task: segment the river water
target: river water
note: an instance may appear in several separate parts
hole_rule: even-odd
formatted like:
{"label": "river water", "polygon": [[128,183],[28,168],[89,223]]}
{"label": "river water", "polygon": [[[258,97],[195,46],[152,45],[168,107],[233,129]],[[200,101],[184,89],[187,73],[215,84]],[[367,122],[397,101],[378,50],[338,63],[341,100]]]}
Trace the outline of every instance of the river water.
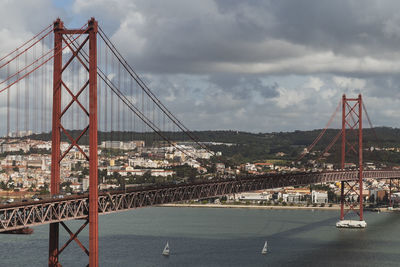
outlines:
{"label": "river water", "polygon": [[[376,213],[366,212],[365,216],[368,226],[365,230],[335,229],[339,211],[233,209],[198,208],[152,207],[114,214],[99,216],[99,235],[100,266],[400,266],[400,213]],[[0,235],[0,266],[46,266],[48,249],[48,225],[35,227],[34,235]],[[89,259],[74,241],[60,256],[62,266],[85,266]],[[160,255],[167,240],[169,242],[171,255],[167,257]],[[81,243],[88,244],[88,234],[87,229],[80,234]],[[266,239],[268,243],[269,253],[262,256],[261,251]],[[81,221],[66,222],[74,230],[79,228]],[[67,233],[61,229],[61,241],[67,241]]]}

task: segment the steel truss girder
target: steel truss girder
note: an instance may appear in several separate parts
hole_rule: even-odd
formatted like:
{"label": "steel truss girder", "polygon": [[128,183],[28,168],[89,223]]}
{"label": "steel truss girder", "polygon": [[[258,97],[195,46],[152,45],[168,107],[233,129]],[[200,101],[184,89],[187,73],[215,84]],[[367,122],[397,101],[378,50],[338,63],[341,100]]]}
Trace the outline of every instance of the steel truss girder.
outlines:
{"label": "steel truss girder", "polygon": [[[167,186],[155,188],[146,187],[132,190],[104,193],[99,194],[98,201],[98,210],[99,214],[105,214],[144,207],[197,199],[202,199],[249,191],[276,188],[288,186],[297,186],[318,183],[342,181],[356,181],[358,178],[358,171],[340,171],[336,172],[280,174],[255,176],[243,178],[179,185]],[[26,202],[0,206],[0,232],[14,230],[32,226],[77,219],[86,219],[89,213],[89,202],[87,194],[80,196],[71,196],[64,199],[49,199],[36,202]],[[375,171],[363,171],[364,178],[385,179],[392,179],[400,177],[400,171]]]}

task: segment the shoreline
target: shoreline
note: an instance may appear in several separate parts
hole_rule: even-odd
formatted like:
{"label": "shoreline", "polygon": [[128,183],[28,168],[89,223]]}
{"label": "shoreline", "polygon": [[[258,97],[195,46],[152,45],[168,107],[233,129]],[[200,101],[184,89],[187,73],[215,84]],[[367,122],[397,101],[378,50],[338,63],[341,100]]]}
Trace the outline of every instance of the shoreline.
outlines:
{"label": "shoreline", "polygon": [[308,206],[310,207],[302,206],[272,206],[250,205],[244,205],[222,204],[188,204],[184,203],[186,204],[162,204],[157,206],[162,207],[181,207],[202,208],[237,208],[254,209],[275,210],[279,209],[284,210],[336,210],[340,210],[340,206],[339,205],[335,205],[331,207],[316,207]]}
{"label": "shoreline", "polygon": [[[324,206],[326,207],[298,206],[272,206],[250,205],[244,205],[222,204],[198,204],[176,203],[171,203],[167,204],[156,205],[159,207],[178,207],[201,208],[228,208],[236,209],[234,208],[251,209],[274,210],[336,210],[334,211],[340,210],[340,205],[334,205],[331,207]],[[380,212],[399,212],[399,209],[388,210],[387,208],[379,208]],[[369,208],[364,208],[365,211],[377,212],[378,210],[373,210]]]}

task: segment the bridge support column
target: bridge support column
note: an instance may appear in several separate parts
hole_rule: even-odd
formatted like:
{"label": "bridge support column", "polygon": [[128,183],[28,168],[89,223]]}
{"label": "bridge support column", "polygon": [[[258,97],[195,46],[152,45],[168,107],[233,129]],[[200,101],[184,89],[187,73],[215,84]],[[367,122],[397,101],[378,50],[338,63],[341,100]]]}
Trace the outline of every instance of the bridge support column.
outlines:
{"label": "bridge support column", "polygon": [[[60,138],[61,112],[61,93],[62,71],[62,36],[61,32],[64,28],[63,23],[59,18],[54,23],[54,59],[53,82],[53,103],[52,126],[52,151],[51,172],[50,191],[51,195],[59,194],[60,186],[60,158],[61,154],[60,147]],[[49,258],[48,263],[49,267],[59,266],[58,254],[59,244],[59,223],[51,223],[49,229]]]}
{"label": "bridge support column", "polygon": [[89,31],[89,252],[89,267],[96,267],[99,265],[98,260],[98,157],[97,108],[97,38],[96,38],[98,29],[97,23],[94,19],[90,20],[88,25]]}
{"label": "bridge support column", "polygon": [[340,220],[344,220],[344,196],[345,198],[344,193],[344,188],[345,184],[342,180],[341,185],[341,195],[340,199],[341,203],[341,207]]}
{"label": "bridge support column", "polygon": [[[356,98],[346,98],[346,94],[342,96],[342,140],[341,163],[341,168],[344,170],[347,166],[346,157],[349,153],[358,156],[358,162],[352,162],[358,166],[358,182],[341,181],[341,205],[340,220],[337,224],[337,227],[353,227],[362,228],[366,226],[366,224],[363,219],[363,144],[362,121],[362,115],[363,107],[361,94]],[[354,223],[351,221],[344,221],[345,217],[350,211],[354,212],[358,215],[360,223]],[[354,197],[357,199],[355,204]],[[345,205],[349,208],[346,210]],[[346,131],[348,128],[348,134]]]}
{"label": "bridge support column", "polygon": [[59,223],[52,223],[50,224],[49,235],[49,258],[48,263],[49,267],[56,267],[60,266],[58,259],[59,239]]}
{"label": "bridge support column", "polygon": [[[54,24],[54,34],[55,36],[54,47],[53,106],[52,145],[51,188],[51,195],[59,194],[60,186],[60,163],[62,160],[73,147],[76,147],[89,162],[89,201],[88,222],[84,223],[80,229],[74,234],[64,223],[61,223],[63,227],[71,236],[70,240],[59,250],[59,223],[52,223],[50,226],[49,243],[49,267],[60,266],[59,259],[59,255],[71,241],[75,241],[89,257],[89,267],[95,267],[99,266],[98,257],[98,167],[97,144],[98,140],[97,135],[97,37],[98,27],[96,19],[92,18],[88,23],[87,28],[73,30],[65,29],[61,20],[57,19]],[[89,118],[89,125],[83,129],[80,135],[76,138],[72,137],[68,130],[62,124],[62,118],[75,101],[82,110]],[[81,88],[69,88],[62,78],[63,71],[68,68],[75,57],[89,73],[89,80],[84,83]],[[77,236],[88,223],[89,225],[89,250],[86,249],[78,239]],[[89,155],[87,155],[77,142],[89,131]],[[65,89],[72,99],[66,107],[61,107],[61,90]],[[64,133],[70,142],[69,148],[62,152],[60,148],[61,132]],[[89,107],[85,107],[80,100],[79,97],[84,90],[89,90]],[[72,51],[72,55],[67,62],[63,66],[63,49],[67,47]],[[86,54],[81,52],[87,41],[89,44],[89,55],[87,59]],[[77,41],[82,34],[88,36],[80,45]],[[85,63],[82,58],[86,59]]]}
{"label": "bridge support column", "polygon": [[389,190],[389,207],[393,208],[391,207],[393,207],[392,198],[392,179],[390,179]]}

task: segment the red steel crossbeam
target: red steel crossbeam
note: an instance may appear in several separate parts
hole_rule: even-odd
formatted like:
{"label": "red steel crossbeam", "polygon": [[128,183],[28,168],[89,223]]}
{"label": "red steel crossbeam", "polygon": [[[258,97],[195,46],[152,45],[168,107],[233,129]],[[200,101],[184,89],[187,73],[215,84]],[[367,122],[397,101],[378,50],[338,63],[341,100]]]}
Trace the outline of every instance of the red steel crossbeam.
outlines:
{"label": "red steel crossbeam", "polygon": [[77,58],[82,65],[84,66],[87,71],[89,71],[89,69],[85,63],[82,60],[79,56],[79,51],[82,49],[89,39],[89,37],[86,38],[82,43],[76,50],[72,48],[69,42],[63,37],[62,38],[64,42],[68,47],[72,53],[72,55],[65,65],[64,66],[62,70],[63,72],[73,60],[75,58]]}
{"label": "red steel crossbeam", "polygon": [[[75,234],[62,222],[60,223],[70,235],[70,239],[59,250],[59,222],[54,222],[50,224],[49,244],[49,257],[48,266],[60,266],[59,259],[60,253],[74,240],[89,257],[89,266],[98,267],[98,207],[97,170],[98,166],[97,149],[97,44],[97,35],[98,27],[96,19],[92,18],[88,23],[86,29],[71,30],[65,29],[62,21],[58,18],[54,23],[54,61],[53,84],[53,115],[52,138],[51,195],[59,194],[60,187],[60,165],[62,160],[71,149],[75,146],[85,157],[89,162],[89,210],[87,220]],[[77,138],[73,138],[61,122],[62,117],[67,113],[73,103],[77,104],[89,118],[89,124],[80,134]],[[69,64],[76,58],[89,73],[89,80],[85,82],[75,95],[62,79],[62,73],[71,65]],[[80,232],[85,228],[89,223],[89,251],[84,247],[77,237]],[[76,35],[87,34],[87,36],[80,46],[74,49],[71,45],[73,41],[68,42],[64,36],[70,39],[68,35]],[[78,142],[89,130],[89,157],[82,149]],[[64,88],[71,95],[72,99],[62,111],[61,108],[61,92]],[[89,44],[89,66],[80,58],[79,53],[88,42]],[[62,59],[63,55],[62,50],[63,42],[71,50],[72,55],[63,66]],[[60,149],[61,141],[61,132],[65,134],[70,142],[70,146],[62,154]],[[85,106],[79,101],[79,97],[84,90],[89,90],[89,107],[85,108]]]}
{"label": "red steel crossbeam", "polygon": [[[356,110],[355,109],[357,105],[357,103],[353,104],[355,105],[351,105],[348,103],[346,103],[346,105],[349,109],[349,112],[345,115],[347,116],[345,117],[350,116],[354,124],[355,123],[356,125],[356,121],[353,115],[353,113],[356,114]],[[355,100],[347,100],[350,101],[357,101]]]}
{"label": "red steel crossbeam", "polygon": [[89,115],[89,114],[85,107],[84,107],[78,99],[78,98],[80,95],[89,84],[89,79],[82,87],[78,92],[76,95],[72,93],[68,86],[63,82],[61,83],[68,92],[71,95],[72,99],[68,105],[66,106],[61,114],[61,117],[67,111],[74,102],[76,102],[88,117]]}
{"label": "red steel crossbeam", "polygon": [[346,182],[350,187],[346,193],[344,194],[346,195],[352,192],[353,192],[359,196],[358,192],[354,189],[354,188],[356,184],[353,183],[352,186],[350,183]]}
{"label": "red steel crossbeam", "polygon": [[[349,206],[349,209],[345,211],[344,216],[345,216],[351,211],[353,211],[359,215],[359,211],[355,209],[358,205],[357,203],[351,202],[346,199],[344,199],[345,204]],[[359,193],[354,188],[356,184],[357,183],[350,184],[349,182],[345,181],[345,183],[351,188],[345,193],[344,194],[345,196],[352,192],[353,192],[359,197],[360,197]]]}
{"label": "red steel crossbeam", "polygon": [[89,256],[89,252],[86,248],[79,240],[77,237],[80,232],[86,227],[89,222],[87,219],[84,224],[74,233],[68,228],[66,224],[62,221],[60,223],[64,228],[70,235],[70,236],[69,240],[65,243],[61,249],[59,250],[58,255],[61,254],[64,249],[73,241],[75,241],[82,250]]}
{"label": "red steel crossbeam", "polygon": [[[342,96],[342,141],[341,168],[345,170],[345,164],[346,156],[352,152],[358,156],[358,180],[351,184],[347,181],[341,181],[341,207],[340,220],[344,220],[344,217],[351,211],[355,212],[359,217],[361,222],[363,219],[363,175],[362,136],[362,111],[363,107],[361,94],[356,98],[346,98],[346,94]],[[358,203],[350,203],[347,199],[347,197],[354,192],[359,197]],[[346,131],[346,127],[349,132],[355,133],[358,139],[354,141],[349,140]],[[348,185],[348,190],[345,190],[345,185]],[[349,207],[345,211],[345,205]]]}
{"label": "red steel crossbeam", "polygon": [[78,148],[78,149],[84,157],[88,160],[89,160],[89,158],[83,150],[77,143],[80,139],[86,133],[89,128],[89,126],[86,127],[76,139],[73,138],[65,128],[61,125],[60,127],[67,137],[71,142],[71,143],[67,150],[65,151],[64,152],[61,157],[60,160],[61,161],[74,146]]}

